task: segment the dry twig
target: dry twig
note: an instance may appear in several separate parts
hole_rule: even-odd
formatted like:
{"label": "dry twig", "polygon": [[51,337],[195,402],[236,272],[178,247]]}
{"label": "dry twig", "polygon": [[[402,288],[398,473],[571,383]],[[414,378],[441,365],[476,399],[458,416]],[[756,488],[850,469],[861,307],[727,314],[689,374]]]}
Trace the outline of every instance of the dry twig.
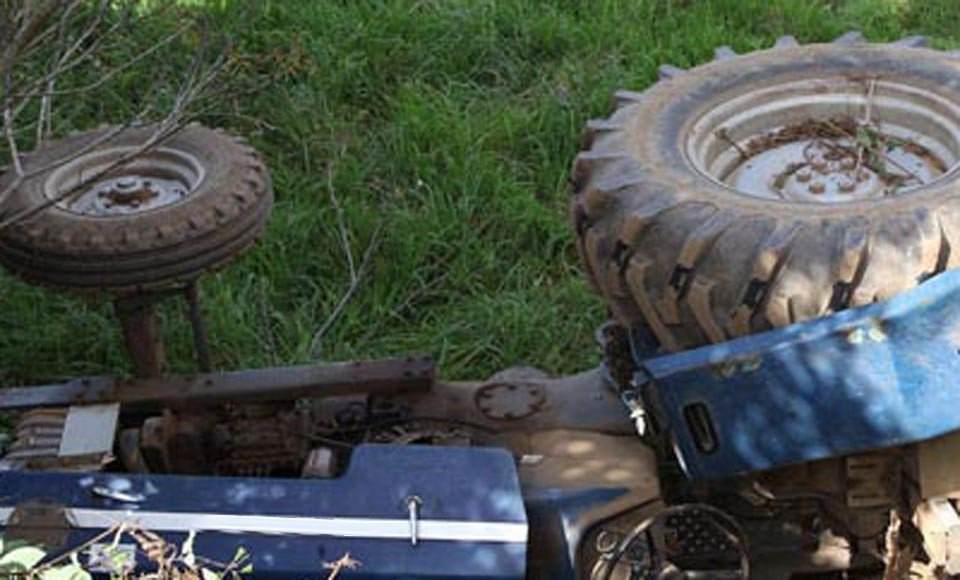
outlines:
{"label": "dry twig", "polygon": [[334,562],[324,564],[324,568],[331,571],[325,580],[336,580],[342,570],[353,570],[360,566],[360,562],[352,558],[349,552],[347,552],[338,560]]}
{"label": "dry twig", "polygon": [[[0,192],[0,204],[26,179],[53,169],[109,142],[129,126],[141,124],[159,109],[148,101],[140,112],[117,130],[110,131],[68,157],[40,166],[24,166],[19,138],[32,125],[36,147],[40,145],[51,135],[53,127],[53,104],[55,96],[89,94],[120,74],[140,64],[182,36],[189,24],[138,51],[137,55],[118,65],[97,70],[96,80],[75,86],[62,86],[65,73],[99,61],[97,55],[128,27],[132,30],[137,26],[137,19],[131,19],[133,3],[127,0],[99,0],[95,4],[84,0],[11,0],[0,5],[0,66],[3,139],[11,161],[7,169],[11,173]],[[170,138],[190,119],[192,108],[212,93],[213,81],[226,65],[226,52],[208,56],[206,45],[198,49],[170,106],[143,144],[108,167],[85,176],[74,185],[38,206],[24,209],[0,219],[0,229],[29,218],[80,191]],[[37,110],[35,120],[20,122],[21,113],[31,107]],[[36,54],[45,65],[38,74]]]}
{"label": "dry twig", "polygon": [[[349,283],[347,288],[328,317],[313,336],[310,347],[310,352],[316,356],[323,338],[337,320],[360,286],[381,241],[381,236],[383,229],[382,220],[377,226],[368,244],[358,268],[351,270]],[[344,244],[344,254],[350,257],[348,261],[353,262],[352,250],[349,244]]]}

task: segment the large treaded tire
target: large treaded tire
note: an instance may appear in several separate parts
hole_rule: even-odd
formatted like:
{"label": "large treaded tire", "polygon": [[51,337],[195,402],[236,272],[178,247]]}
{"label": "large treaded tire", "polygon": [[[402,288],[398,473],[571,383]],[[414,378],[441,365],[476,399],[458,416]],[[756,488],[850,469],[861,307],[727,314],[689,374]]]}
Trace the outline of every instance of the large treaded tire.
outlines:
{"label": "large treaded tire", "polygon": [[917,285],[929,276],[960,264],[960,175],[954,170],[938,181],[901,195],[839,204],[803,203],[752,197],[714,182],[692,167],[681,144],[684,133],[700,112],[751,89],[812,75],[874,75],[930,90],[951,101],[960,104],[960,60],[956,54],[927,49],[923,38],[910,38],[894,44],[867,44],[854,32],[831,44],[799,46],[791,37],[783,37],[774,48],[739,56],[722,46],[714,62],[686,71],[669,66],[661,67],[661,81],[643,93],[620,91],[615,95],[619,109],[609,118],[590,122],[584,134],[583,149],[573,164],[573,219],[584,269],[620,323],[629,326],[646,323],[667,350],[681,350],[818,317],[845,308],[880,301]]}
{"label": "large treaded tire", "polygon": [[[273,205],[273,193],[268,170],[256,150],[237,137],[192,123],[162,143],[162,147],[187,152],[201,162],[207,173],[190,194],[175,203],[131,215],[95,216],[82,215],[54,205],[29,218],[0,231],[0,261],[12,271],[28,281],[70,290],[111,292],[117,294],[171,288],[185,284],[204,273],[223,267],[252,245],[262,232]],[[25,174],[60,160],[68,159],[116,130],[108,126],[56,141],[24,157]],[[25,179],[11,194],[1,211],[5,217],[45,203],[44,184],[55,167]],[[138,147],[155,131],[153,127],[128,128],[108,140],[106,147]],[[0,187],[13,177],[6,175]]]}

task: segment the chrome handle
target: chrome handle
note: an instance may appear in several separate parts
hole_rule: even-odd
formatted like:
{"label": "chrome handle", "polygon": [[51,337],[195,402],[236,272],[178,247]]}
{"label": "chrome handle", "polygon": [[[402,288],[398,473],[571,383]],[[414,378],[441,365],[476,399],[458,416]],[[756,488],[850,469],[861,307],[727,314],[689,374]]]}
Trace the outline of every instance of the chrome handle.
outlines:
{"label": "chrome handle", "polygon": [[416,546],[418,542],[419,526],[419,507],[422,503],[421,497],[414,495],[405,498],[405,503],[408,511],[410,531],[410,537],[411,545]]}
{"label": "chrome handle", "polygon": [[127,503],[139,503],[147,499],[142,494],[136,493],[130,493],[112,489],[102,485],[96,485],[91,488],[91,493],[95,496],[120,502]]}

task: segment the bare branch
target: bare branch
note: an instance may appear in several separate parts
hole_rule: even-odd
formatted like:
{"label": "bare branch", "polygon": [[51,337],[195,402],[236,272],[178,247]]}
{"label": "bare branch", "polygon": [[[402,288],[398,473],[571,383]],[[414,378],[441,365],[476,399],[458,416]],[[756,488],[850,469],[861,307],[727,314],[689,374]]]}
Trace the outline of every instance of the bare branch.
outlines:
{"label": "bare branch", "polygon": [[[381,236],[384,223],[381,221],[375,230],[365,251],[360,265],[355,274],[351,278],[348,287],[335,306],[333,310],[314,335],[309,349],[312,354],[316,354],[323,338],[339,317],[358,289],[369,266],[373,257],[377,250],[381,241]],[[348,246],[345,250],[349,255],[350,251]]]}
{"label": "bare branch", "polygon": [[[10,216],[0,220],[0,231],[14,224],[32,217],[38,213],[81,191],[85,188],[118,169],[124,167],[147,151],[151,150],[168,139],[179,130],[179,126],[165,126],[161,125],[142,145],[122,156],[112,163],[88,176],[81,178],[77,183],[40,204],[33,207],[24,209]],[[6,191],[7,196],[10,191]]]}
{"label": "bare branch", "polygon": [[[72,95],[91,91],[105,84],[121,73],[127,71],[172,42],[181,36],[190,27],[185,25],[178,30],[157,42],[120,66],[113,68],[103,74],[95,81],[81,86],[47,92],[43,92],[27,90],[16,94],[18,98],[40,97],[49,94],[57,96]],[[47,82],[61,75],[66,69],[59,69],[43,77]],[[81,59],[73,61],[78,64]]]}
{"label": "bare branch", "polygon": [[348,552],[338,560],[334,562],[324,563],[324,568],[331,571],[325,580],[337,580],[340,574],[344,570],[353,570],[360,566],[360,562],[352,558],[350,553]]}
{"label": "bare branch", "polygon": [[327,186],[331,204],[334,210],[338,227],[341,242],[344,252],[348,267],[350,281],[353,283],[357,277],[357,271],[356,269],[343,210],[336,195],[332,180],[333,171],[331,166],[327,173]]}
{"label": "bare branch", "polygon": [[[64,86],[63,75],[84,64],[93,62],[107,40],[129,22],[129,12],[119,13],[114,10],[119,0],[98,0],[94,6],[86,0],[17,0],[0,6],[0,74],[4,80],[2,101],[4,141],[10,157],[11,176],[6,180],[0,195],[0,204],[27,179],[57,168],[112,140],[131,126],[141,123],[158,108],[150,103],[127,123],[103,133],[71,154],[41,166],[24,165],[17,140],[29,127],[34,130],[35,146],[39,146],[53,132],[53,101],[56,96],[79,94],[94,90],[153,56],[182,36],[191,26],[186,24],[142,50],[122,64],[100,72],[94,80],[75,86]],[[227,64],[227,53],[211,54],[205,44],[195,55],[182,79],[168,111],[155,125],[154,133],[141,144],[108,166],[82,178],[63,191],[34,207],[24,208],[11,215],[0,216],[0,230],[29,218],[76,193],[168,139],[182,127],[197,104],[211,94],[215,81]],[[43,74],[33,74],[34,66],[23,58],[33,51],[47,61]],[[27,107],[36,107],[36,117],[22,123],[17,121]]]}
{"label": "bare branch", "polygon": [[44,28],[54,13],[62,7],[63,0],[47,0],[36,10],[32,9],[39,4],[35,2],[27,2],[24,7],[13,20],[20,21],[12,38],[3,38],[6,43],[0,62],[0,75],[6,75],[11,73],[23,50],[31,46],[38,36],[42,35]]}
{"label": "bare branch", "polygon": [[[14,116],[9,105],[9,101],[6,101],[3,113],[4,125],[4,134],[6,138],[12,163],[17,179],[21,179],[24,173],[17,144],[14,136],[13,127]],[[8,87],[12,84],[11,73],[4,76],[4,84]]]}

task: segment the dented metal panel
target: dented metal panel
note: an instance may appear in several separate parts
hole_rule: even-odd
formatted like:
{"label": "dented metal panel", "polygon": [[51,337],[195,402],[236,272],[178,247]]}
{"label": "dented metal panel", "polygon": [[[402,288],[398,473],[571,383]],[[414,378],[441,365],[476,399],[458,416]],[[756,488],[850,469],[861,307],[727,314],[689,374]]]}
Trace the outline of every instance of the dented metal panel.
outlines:
{"label": "dented metal panel", "polygon": [[831,316],[724,343],[645,361],[644,399],[675,439],[676,449],[690,476],[697,478],[713,478],[873,449],[917,442],[960,429],[960,287],[960,271],[951,271],[934,277],[917,288],[883,303],[844,311]]}

